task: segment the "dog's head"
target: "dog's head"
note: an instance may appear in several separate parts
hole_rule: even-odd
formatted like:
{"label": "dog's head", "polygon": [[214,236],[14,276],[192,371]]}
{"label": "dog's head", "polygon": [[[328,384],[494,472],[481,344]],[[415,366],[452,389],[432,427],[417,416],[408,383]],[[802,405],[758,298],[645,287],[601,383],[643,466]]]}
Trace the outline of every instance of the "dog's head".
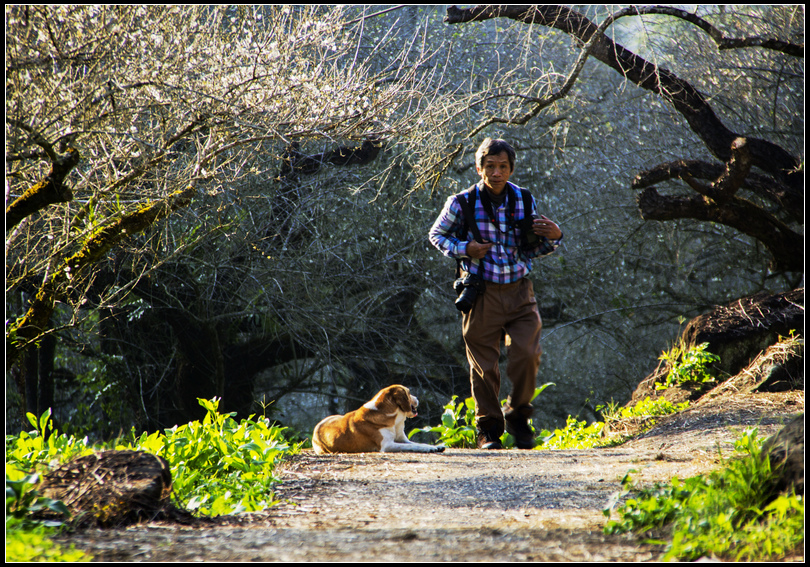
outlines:
{"label": "dog's head", "polygon": [[373,401],[378,409],[388,415],[395,413],[398,409],[405,413],[407,417],[411,418],[417,416],[418,401],[416,397],[410,394],[408,388],[400,385],[392,385],[380,391]]}

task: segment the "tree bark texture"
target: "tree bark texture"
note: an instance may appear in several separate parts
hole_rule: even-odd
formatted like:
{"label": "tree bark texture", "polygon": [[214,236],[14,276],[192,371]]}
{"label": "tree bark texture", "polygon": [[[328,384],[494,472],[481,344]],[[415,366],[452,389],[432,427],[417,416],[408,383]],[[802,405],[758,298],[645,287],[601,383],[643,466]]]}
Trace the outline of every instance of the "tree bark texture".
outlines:
{"label": "tree bark texture", "polygon": [[170,501],[172,479],[169,465],[163,458],[141,451],[116,450],[97,453],[73,460],[47,473],[38,487],[42,494],[62,501],[71,513],[74,525],[108,527],[121,527],[129,524],[172,516],[175,511]]}
{"label": "tree bark texture", "polygon": [[24,350],[34,341],[46,332],[57,300],[64,296],[73,279],[80,277],[85,269],[99,261],[114,246],[124,238],[141,232],[170,213],[189,204],[195,192],[193,186],[184,190],[175,192],[166,199],[144,205],[139,210],[124,216],[108,225],[102,227],[90,236],[79,250],[63,262],[42,284],[25,315],[9,326],[6,335],[6,367],[9,368],[15,364]]}
{"label": "tree bark texture", "polygon": [[47,176],[32,186],[6,208],[6,231],[8,231],[28,216],[52,204],[71,201],[73,197],[71,189],[64,184],[64,179],[73,168],[79,163],[80,153],[74,148],[69,148],[65,156],[54,161],[50,172]]}

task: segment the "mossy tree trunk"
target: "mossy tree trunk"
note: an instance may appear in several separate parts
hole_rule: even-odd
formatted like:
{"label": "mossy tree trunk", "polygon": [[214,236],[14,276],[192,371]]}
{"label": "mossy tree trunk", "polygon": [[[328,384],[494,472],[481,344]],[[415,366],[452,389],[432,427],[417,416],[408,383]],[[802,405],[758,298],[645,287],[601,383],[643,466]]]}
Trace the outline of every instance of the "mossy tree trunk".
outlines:
{"label": "mossy tree trunk", "polygon": [[39,340],[48,332],[50,319],[56,304],[68,291],[72,281],[84,276],[114,246],[124,238],[141,232],[156,222],[166,217],[172,212],[189,204],[195,191],[192,186],[184,190],[175,192],[166,199],[145,204],[138,210],[122,217],[100,228],[87,239],[79,250],[60,264],[43,283],[36,294],[24,316],[7,327],[6,338],[6,367],[9,368],[15,365],[24,351]]}

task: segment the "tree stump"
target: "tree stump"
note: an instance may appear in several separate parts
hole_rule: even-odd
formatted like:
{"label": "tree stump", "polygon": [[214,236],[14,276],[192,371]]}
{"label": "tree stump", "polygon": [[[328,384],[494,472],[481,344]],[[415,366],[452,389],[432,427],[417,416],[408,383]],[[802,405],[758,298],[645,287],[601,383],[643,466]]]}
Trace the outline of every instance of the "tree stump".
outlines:
{"label": "tree stump", "polygon": [[[779,338],[789,336],[792,331],[802,332],[804,325],[804,288],[774,295],[763,293],[739,299],[694,318],[688,323],[681,336],[681,341],[687,348],[709,342],[707,351],[720,357],[720,362],[711,365],[718,379],[716,383],[674,386],[662,391],[655,390],[656,383],[664,380],[669,369],[662,365],[642,381],[635,390],[628,405],[632,405],[648,397],[655,399],[662,396],[674,403],[697,400],[710,389],[732,377],[742,374],[762,374],[762,379],[757,386],[759,391],[769,391],[801,389],[804,383],[803,366],[803,345],[800,353],[791,352],[784,356],[777,356],[778,348],[774,348],[773,356],[767,351],[770,346],[780,344]],[[772,363],[766,368],[752,370],[758,357],[761,363]]]}
{"label": "tree stump", "polygon": [[46,474],[38,488],[44,496],[62,501],[71,513],[74,523],[81,525],[97,525],[103,527],[119,526],[156,519],[176,511],[170,502],[172,482],[169,466],[164,459],[148,453],[137,451],[114,450],[98,453],[73,460]]}
{"label": "tree stump", "polygon": [[684,330],[682,336],[686,344],[691,345],[709,343],[708,352],[718,355],[721,359],[715,368],[732,376],[744,369],[761,352],[778,341],[779,336],[787,337],[793,329],[800,333],[804,326],[804,288],[779,294],[771,295],[764,292],[736,300],[728,304],[716,307],[711,311],[692,319]]}
{"label": "tree stump", "polygon": [[801,414],[776,434],[766,440],[762,449],[767,452],[770,460],[772,469],[777,473],[775,490],[781,493],[788,492],[794,486],[797,494],[804,494],[804,414]]}

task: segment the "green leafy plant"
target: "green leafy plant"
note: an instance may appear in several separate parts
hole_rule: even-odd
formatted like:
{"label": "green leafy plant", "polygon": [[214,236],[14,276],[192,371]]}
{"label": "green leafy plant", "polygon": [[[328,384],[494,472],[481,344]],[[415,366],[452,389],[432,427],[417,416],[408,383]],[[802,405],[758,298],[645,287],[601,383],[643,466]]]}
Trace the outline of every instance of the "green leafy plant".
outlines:
{"label": "green leafy plant", "polygon": [[[219,399],[197,400],[207,410],[204,419],[150,434],[144,433],[138,436],[133,430],[127,439],[119,440],[108,446],[91,447],[86,437],[82,439],[59,433],[53,426],[49,409],[38,419],[30,413],[28,417],[35,430],[14,436],[6,436],[7,478],[19,488],[26,474],[91,453],[95,450],[116,449],[145,451],[165,458],[171,467],[174,495],[188,509],[203,515],[217,515],[259,510],[273,505],[274,468],[283,455],[298,451],[302,444],[288,442],[289,430],[272,425],[268,418],[252,416],[238,423],[233,419],[234,413],[222,414],[218,412]],[[10,489],[7,480],[7,498]]]}
{"label": "green leafy plant", "polygon": [[[438,434],[438,442],[452,448],[477,448],[477,432],[475,422],[475,403],[472,397],[467,398],[462,402],[458,402],[458,397],[454,396],[444,408],[440,425],[413,429],[408,433],[409,438],[420,432]],[[514,447],[514,439],[510,434],[504,433],[501,437],[501,441],[504,447]],[[532,399],[533,400],[548,387],[555,384],[547,383],[535,389]]]}
{"label": "green leafy plant", "polygon": [[588,425],[586,421],[579,421],[569,414],[565,427],[556,429],[552,432],[544,429],[540,434],[540,443],[537,449],[576,449],[591,448],[605,444],[604,434],[605,422],[594,422]]}
{"label": "green leafy plant", "polygon": [[9,465],[18,471],[10,476],[16,480],[24,474],[20,471],[32,471],[37,467],[44,469],[53,461],[64,462],[73,458],[91,453],[92,449],[87,437],[81,438],[62,434],[54,427],[50,407],[38,418],[32,413],[25,414],[35,430],[6,436],[6,452],[7,476],[9,472]]}
{"label": "green leafy plant", "polygon": [[232,418],[236,413],[222,414],[218,412],[219,399],[215,398],[211,400],[197,399],[207,412],[202,422],[193,422],[149,435],[145,433],[127,445],[119,447],[145,451],[164,457],[171,467],[174,495],[184,503],[187,509],[206,515],[218,515],[260,510],[274,505],[273,487],[278,481],[273,473],[276,465],[283,455],[297,451],[301,444],[291,444],[285,436],[286,428],[272,426],[267,418],[252,416],[238,423]]}
{"label": "green leafy plant", "polygon": [[804,508],[802,495],[773,495],[773,474],[768,456],[757,437],[757,429],[745,431],[735,445],[735,451],[745,454],[740,458],[728,459],[720,470],[683,481],[675,478],[667,485],[658,484],[649,489],[637,490],[628,474],[622,482],[623,490],[614,496],[611,506],[603,511],[609,519],[617,502],[633,492],[639,495],[628,499],[616,509],[618,520],[608,520],[604,529],[605,533],[644,532],[671,533],[671,541],[649,540],[666,546],[665,559],[691,560],[704,556],[713,556],[738,560],[771,560],[783,557],[802,544],[804,536]]}
{"label": "green leafy plant", "polygon": [[409,434],[409,438],[420,432],[438,434],[438,442],[452,448],[476,448],[475,408],[474,399],[470,397],[461,402],[457,402],[458,396],[454,395],[449,403],[445,405],[440,425],[413,429]]}
{"label": "green leafy plant", "polygon": [[[60,561],[64,562],[89,561],[90,557],[83,552],[75,550],[73,545],[68,551],[55,544],[48,536],[56,534],[65,523],[61,520],[54,519],[46,520],[35,519],[33,515],[45,511],[51,511],[54,517],[70,518],[70,513],[61,501],[41,496],[35,487],[39,479],[39,475],[35,473],[26,475],[16,479],[9,478],[7,466],[6,486],[6,561],[18,562],[25,561]],[[18,476],[19,470],[11,469],[12,476]]]}
{"label": "green leafy plant", "polygon": [[55,528],[49,528],[41,525],[32,528],[24,529],[15,521],[6,520],[6,543],[5,547],[6,557],[6,562],[88,562],[93,558],[81,550],[77,550],[73,544],[67,549],[53,542],[49,537],[55,533]]}
{"label": "green leafy plant", "polygon": [[659,359],[665,362],[669,368],[665,381],[656,385],[657,390],[666,389],[674,385],[699,384],[713,382],[715,378],[710,370],[709,365],[720,360],[718,356],[706,351],[710,344],[704,343],[688,348],[682,343],[672,347],[669,351],[663,352]]}
{"label": "green leafy plant", "polygon": [[652,400],[648,397],[632,406],[619,408],[614,406],[607,408],[601,405],[596,408],[604,413],[604,422],[594,422],[589,425],[586,421],[580,421],[571,416],[567,418],[566,426],[552,432],[544,429],[540,434],[540,443],[536,449],[579,449],[608,446],[619,444],[625,440],[626,436],[614,434],[621,429],[619,424],[629,422],[640,423],[642,431],[651,427],[656,423],[653,417],[675,413],[688,407],[688,402],[673,404],[667,400],[663,399]]}
{"label": "green leafy plant", "polygon": [[[48,510],[66,518],[70,518],[70,513],[61,501],[41,496],[35,487],[39,480],[39,474],[33,473],[16,480],[10,478],[6,474],[6,517],[14,517],[22,521],[31,521],[28,517],[33,514]],[[52,520],[38,522],[50,527],[62,525],[62,521]]]}

